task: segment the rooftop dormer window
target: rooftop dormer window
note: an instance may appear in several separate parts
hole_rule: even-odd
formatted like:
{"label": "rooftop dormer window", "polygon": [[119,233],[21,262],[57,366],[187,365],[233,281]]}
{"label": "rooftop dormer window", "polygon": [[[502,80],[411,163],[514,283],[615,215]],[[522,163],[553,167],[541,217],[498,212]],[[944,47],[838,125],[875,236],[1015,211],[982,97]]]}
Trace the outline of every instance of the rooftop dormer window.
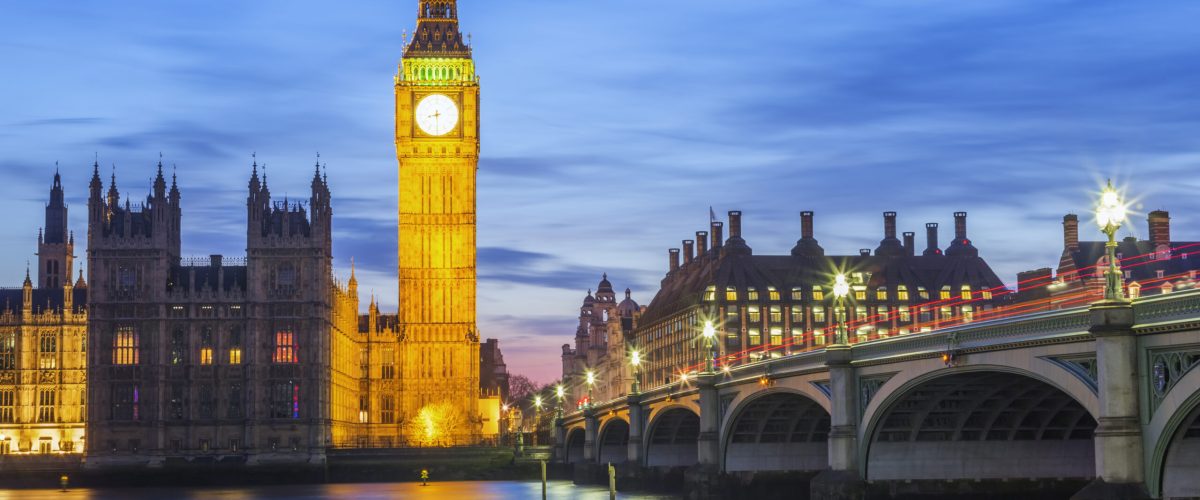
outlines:
{"label": "rooftop dormer window", "polygon": [[747,301],[755,301],[759,300],[759,295],[757,289],[754,287],[747,287]]}

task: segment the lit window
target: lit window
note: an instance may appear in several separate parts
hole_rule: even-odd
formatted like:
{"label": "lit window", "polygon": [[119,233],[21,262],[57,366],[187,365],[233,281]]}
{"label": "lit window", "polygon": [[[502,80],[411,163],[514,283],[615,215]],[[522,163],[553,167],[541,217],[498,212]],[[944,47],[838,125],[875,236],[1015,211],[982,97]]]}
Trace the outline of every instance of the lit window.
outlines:
{"label": "lit window", "polygon": [[773,323],[782,323],[782,308],[779,306],[770,306],[769,311],[770,316],[769,320]]}
{"label": "lit window", "polygon": [[991,289],[986,289],[980,292],[983,300],[990,300],[993,298],[993,294]]}
{"label": "lit window", "polygon": [[386,380],[395,378],[395,357],[393,348],[385,348],[381,350],[381,378]]}
{"label": "lit window", "polygon": [[961,300],[972,300],[972,290],[970,285],[966,284],[961,286]]}
{"label": "lit window", "polygon": [[910,310],[908,306],[900,306],[898,310],[899,310],[899,318],[901,322],[911,322],[911,314]]}
{"label": "lit window", "polygon": [[865,283],[864,274],[860,272],[851,273],[851,278],[854,283],[860,284]]}
{"label": "lit window", "polygon": [[939,296],[941,300],[946,300],[950,299],[951,293],[950,286],[946,285],[941,288]]}
{"label": "lit window", "polygon": [[40,335],[39,350],[39,361],[38,363],[39,369],[55,369],[57,366],[57,338],[54,333]]}
{"label": "lit window", "polygon": [[38,390],[37,422],[42,423],[51,423],[56,421],[56,394],[54,390]]}
{"label": "lit window", "polygon": [[855,300],[862,301],[867,300],[867,291],[865,287],[861,286],[854,286],[854,296]]}
{"label": "lit window", "polygon": [[729,302],[738,301],[737,295],[737,291],[735,287],[730,286],[726,288],[725,296],[725,300]]}
{"label": "lit window", "polygon": [[819,286],[812,286],[812,301],[824,301],[824,294],[823,289]]}
{"label": "lit window", "polygon": [[776,327],[770,329],[770,341],[771,345],[776,346],[783,346],[783,336],[781,328]]}
{"label": "lit window", "polygon": [[881,301],[886,301],[888,297],[887,296],[887,287],[879,287],[876,291],[876,300]]}
{"label": "lit window", "polygon": [[15,421],[16,397],[16,391],[13,389],[4,389],[0,391],[0,423],[12,423]]}
{"label": "lit window", "polygon": [[825,308],[820,306],[816,306],[812,308],[813,319],[813,323],[825,323]]}
{"label": "lit window", "polygon": [[761,331],[758,329],[748,329],[749,345],[754,346],[761,345],[762,341],[761,335]]}
{"label": "lit window", "polygon": [[201,333],[200,350],[200,365],[209,365],[213,364],[213,341],[211,328],[205,327]]}
{"label": "lit window", "polygon": [[904,285],[899,285],[897,289],[897,300],[902,301],[909,301],[909,295],[907,287]]}
{"label": "lit window", "polygon": [[240,329],[236,327],[230,331],[228,342],[228,363],[232,365],[237,365],[242,363],[242,356],[243,352],[242,348],[241,333]]}
{"label": "lit window", "polygon": [[878,306],[875,321],[888,321],[892,318],[889,317],[889,308],[886,306]]}
{"label": "lit window", "polygon": [[798,287],[793,287],[791,290],[791,300],[798,301],[802,300],[802,288]]}
{"label": "lit window", "polygon": [[294,333],[289,330],[284,330],[275,333],[275,347],[272,359],[273,363],[289,364],[298,362],[297,349],[295,341]]}
{"label": "lit window", "polygon": [[922,286],[918,286],[918,295],[920,299],[924,300],[928,300],[929,298],[929,294],[927,290]]}
{"label": "lit window", "polygon": [[815,329],[813,332],[813,340],[815,345],[823,345],[826,343],[825,338],[825,333],[824,329]]}
{"label": "lit window", "polygon": [[747,322],[751,325],[758,325],[761,321],[761,314],[759,306],[747,306]]}
{"label": "lit window", "polygon": [[940,315],[942,320],[948,320],[952,319],[952,308],[948,306],[944,306],[940,308]]}
{"label": "lit window", "polygon": [[118,365],[135,365],[139,364],[139,338],[137,332],[131,327],[120,327],[114,336],[113,347],[113,364]]}
{"label": "lit window", "polygon": [[4,333],[0,335],[0,370],[11,370],[16,368],[16,333]]}
{"label": "lit window", "polygon": [[962,310],[963,322],[969,322],[973,321],[973,307],[969,305],[965,305],[961,308]]}
{"label": "lit window", "polygon": [[747,301],[755,301],[759,300],[759,295],[757,289],[754,287],[749,287],[747,290]]}
{"label": "lit window", "polygon": [[780,301],[780,293],[776,288],[772,286],[767,288],[770,301]]}
{"label": "lit window", "polygon": [[864,306],[855,306],[855,318],[857,322],[862,322],[866,321],[867,317],[867,308]]}
{"label": "lit window", "polygon": [[804,323],[804,319],[803,306],[796,305],[791,308],[791,320],[792,324],[796,325]]}
{"label": "lit window", "polygon": [[714,301],[716,294],[716,288],[714,285],[710,285],[705,289],[704,298],[705,301]]}

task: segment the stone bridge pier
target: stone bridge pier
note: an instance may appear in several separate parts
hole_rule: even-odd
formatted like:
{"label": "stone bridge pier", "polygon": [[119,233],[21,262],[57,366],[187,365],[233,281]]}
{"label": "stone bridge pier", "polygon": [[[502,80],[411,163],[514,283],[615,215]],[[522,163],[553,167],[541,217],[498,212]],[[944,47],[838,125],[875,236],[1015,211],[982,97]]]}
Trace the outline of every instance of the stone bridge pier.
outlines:
{"label": "stone bridge pier", "polygon": [[739,366],[724,373],[702,374],[563,416],[556,429],[557,457],[576,466],[578,481],[599,479],[577,471],[616,465],[619,472],[618,488],[674,485],[685,490],[689,498],[767,498],[771,493],[818,499],[870,499],[932,494],[948,498],[970,498],[983,493],[1011,498],[1131,499],[1200,497],[1200,368],[1200,294],[1200,290],[1038,314],[801,353]]}

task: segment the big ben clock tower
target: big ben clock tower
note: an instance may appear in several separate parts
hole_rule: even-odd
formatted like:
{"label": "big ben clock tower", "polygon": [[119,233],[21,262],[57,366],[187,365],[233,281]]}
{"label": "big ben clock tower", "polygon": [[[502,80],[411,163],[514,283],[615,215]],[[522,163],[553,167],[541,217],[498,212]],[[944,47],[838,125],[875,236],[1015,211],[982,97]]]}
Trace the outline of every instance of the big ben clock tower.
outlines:
{"label": "big ben clock tower", "polygon": [[399,166],[398,255],[399,300],[398,325],[401,361],[399,408],[403,421],[411,423],[429,419],[433,408],[438,416],[457,423],[436,432],[452,436],[408,436],[410,441],[423,439],[438,444],[464,440],[477,431],[472,423],[478,418],[479,356],[476,320],[476,176],[479,153],[479,88],[471,52],[460,31],[456,0],[420,0],[418,22],[395,79],[396,147]]}

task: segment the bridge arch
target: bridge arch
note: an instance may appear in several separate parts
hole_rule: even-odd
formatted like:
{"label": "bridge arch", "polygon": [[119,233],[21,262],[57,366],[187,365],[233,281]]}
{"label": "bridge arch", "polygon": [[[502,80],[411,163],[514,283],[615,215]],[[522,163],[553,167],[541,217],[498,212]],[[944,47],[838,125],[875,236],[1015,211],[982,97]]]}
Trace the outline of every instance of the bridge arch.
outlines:
{"label": "bridge arch", "polygon": [[647,466],[690,466],[698,463],[699,414],[689,406],[674,405],[655,412],[650,421],[645,439],[645,460]]}
{"label": "bridge arch", "polygon": [[749,395],[731,409],[721,431],[723,469],[728,472],[745,471],[813,471],[828,468],[828,436],[830,432],[830,414],[824,406],[807,394],[791,389],[781,388],[756,392]]}
{"label": "bridge arch", "polygon": [[565,446],[565,452],[566,462],[571,464],[584,462],[585,432],[584,428],[576,427],[568,430]]}
{"label": "bridge arch", "polygon": [[1200,497],[1200,462],[1200,369],[1194,368],[1183,375],[1162,399],[1146,429],[1145,436],[1145,446],[1151,449],[1146,478],[1151,494],[1162,498],[1185,497]]}
{"label": "bridge arch", "polygon": [[615,417],[605,421],[599,431],[596,443],[598,462],[602,464],[609,463],[617,464],[627,461],[630,426],[626,419]]}
{"label": "bridge arch", "polygon": [[1096,424],[1094,415],[1083,402],[1043,375],[1011,367],[985,365],[956,368],[941,368],[916,376],[896,376],[886,384],[868,406],[860,431],[860,462],[867,480],[917,480],[1066,478],[1083,479],[1094,477],[1094,443],[1092,437]]}

